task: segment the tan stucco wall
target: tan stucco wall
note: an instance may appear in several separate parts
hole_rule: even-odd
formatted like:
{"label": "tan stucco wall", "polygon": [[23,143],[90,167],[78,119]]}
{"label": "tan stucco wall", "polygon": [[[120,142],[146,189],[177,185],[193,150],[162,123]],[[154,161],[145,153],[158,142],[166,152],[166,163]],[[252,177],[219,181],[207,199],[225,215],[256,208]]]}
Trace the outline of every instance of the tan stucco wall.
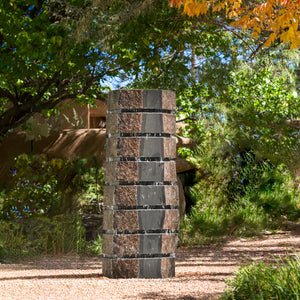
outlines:
{"label": "tan stucco wall", "polygon": [[107,110],[107,106],[105,102],[99,100],[95,100],[95,105],[97,105],[93,107],[89,106],[90,114],[91,117],[106,117]]}
{"label": "tan stucco wall", "polygon": [[[97,118],[101,117],[105,119],[107,107],[105,102],[99,100],[95,100],[95,106],[91,107],[90,105],[81,105],[73,103],[71,99],[68,99],[59,104],[58,107],[62,112],[56,117],[57,121],[55,126],[61,130],[71,129],[75,129],[72,124],[76,123],[76,119],[74,117],[74,108],[78,116],[77,115],[77,119],[80,120],[79,125],[76,129],[82,129],[97,128],[97,127],[91,118]],[[33,117],[41,123],[45,122],[44,118],[41,117],[40,114],[37,114]],[[69,123],[66,118],[66,116],[69,120]],[[14,131],[20,131],[19,129]]]}
{"label": "tan stucco wall", "polygon": [[[96,156],[101,163],[105,158],[105,147],[106,131],[102,129],[83,129],[77,130],[71,129],[69,130],[65,130],[60,133],[58,132],[52,132],[50,136],[34,142],[34,154],[46,153],[49,157],[64,158],[72,158],[72,156],[86,157],[89,156]],[[10,168],[14,165],[14,158],[23,153],[31,154],[31,145],[30,141],[26,141],[26,134],[23,132],[18,132],[16,133],[8,134],[0,145],[0,183],[4,181],[8,181]]]}

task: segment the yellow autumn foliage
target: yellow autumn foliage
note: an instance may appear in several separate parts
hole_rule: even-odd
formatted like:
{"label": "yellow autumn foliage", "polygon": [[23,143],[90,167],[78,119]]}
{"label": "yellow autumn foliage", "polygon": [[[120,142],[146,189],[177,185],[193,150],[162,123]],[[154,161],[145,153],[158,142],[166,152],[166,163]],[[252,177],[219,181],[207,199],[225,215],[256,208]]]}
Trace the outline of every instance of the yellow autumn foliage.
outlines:
{"label": "yellow autumn foliage", "polygon": [[230,24],[243,30],[251,29],[254,38],[258,38],[262,31],[263,30],[270,32],[269,36],[264,45],[266,47],[270,46],[276,39],[280,39],[284,43],[289,43],[292,50],[300,47],[300,26],[299,22],[300,18],[300,0],[267,0],[262,3],[237,0],[170,0],[168,5],[178,7],[178,8],[183,7],[183,12],[189,16],[198,16],[201,14],[207,14],[210,9],[213,12],[223,11],[227,17],[232,19],[234,21]]}

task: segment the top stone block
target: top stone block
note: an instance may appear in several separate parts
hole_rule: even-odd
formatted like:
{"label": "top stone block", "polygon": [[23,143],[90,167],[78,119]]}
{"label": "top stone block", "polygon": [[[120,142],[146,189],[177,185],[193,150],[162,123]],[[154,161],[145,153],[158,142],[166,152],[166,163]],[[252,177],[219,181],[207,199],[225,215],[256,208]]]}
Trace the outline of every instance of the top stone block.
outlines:
{"label": "top stone block", "polygon": [[176,95],[173,91],[165,90],[116,90],[110,92],[107,105],[109,111],[123,109],[148,109],[169,110],[174,111],[176,108]]}

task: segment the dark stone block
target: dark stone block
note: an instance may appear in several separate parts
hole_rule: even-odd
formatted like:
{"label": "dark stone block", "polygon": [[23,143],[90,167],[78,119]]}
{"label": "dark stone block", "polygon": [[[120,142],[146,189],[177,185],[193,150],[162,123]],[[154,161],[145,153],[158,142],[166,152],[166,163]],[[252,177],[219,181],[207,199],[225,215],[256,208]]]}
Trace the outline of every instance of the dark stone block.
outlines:
{"label": "dark stone block", "polygon": [[118,235],[114,235],[112,247],[113,247],[113,254],[119,256],[117,257],[121,257],[125,255],[129,255],[138,254],[139,252],[139,235],[135,234],[116,234]]}
{"label": "dark stone block", "polygon": [[161,253],[162,245],[162,235],[160,234],[147,234],[143,235],[140,235],[139,244],[139,253],[142,254],[159,254]]}
{"label": "dark stone block", "polygon": [[120,133],[139,133],[141,132],[142,122],[142,114],[140,113],[124,113],[120,115],[117,122],[119,122],[119,129]]}
{"label": "dark stone block", "polygon": [[119,102],[119,107],[122,109],[133,109],[142,108],[143,101],[142,98],[142,90],[122,90],[120,91]]}
{"label": "dark stone block", "polygon": [[178,235],[176,234],[170,233],[168,234],[163,234],[162,237],[162,242],[161,253],[166,254],[174,254],[176,251],[178,239]]}
{"label": "dark stone block", "polygon": [[165,193],[164,186],[155,186],[149,185],[151,186],[138,186],[137,191],[137,204],[141,206],[148,205],[150,206],[155,205],[164,205],[165,203]]}
{"label": "dark stone block", "polygon": [[113,259],[112,265],[113,273],[113,278],[138,278],[139,276],[139,263],[138,259],[121,259],[117,258],[119,259]]}
{"label": "dark stone block", "polygon": [[108,258],[103,258],[102,261],[102,270],[103,276],[110,278],[114,277],[113,276],[112,261],[112,259]]}
{"label": "dark stone block", "polygon": [[161,261],[161,277],[164,278],[174,277],[175,275],[175,258],[173,257],[169,257],[167,258],[162,258]]}
{"label": "dark stone block", "polygon": [[160,210],[154,209],[156,210],[139,210],[138,213],[138,219],[139,229],[148,231],[149,230],[162,230],[165,222],[165,210]]}
{"label": "dark stone block", "polygon": [[142,157],[157,157],[159,158],[164,156],[164,143],[163,138],[151,137],[147,137],[145,138],[141,138],[140,143],[140,152],[139,156]]}
{"label": "dark stone block", "polygon": [[162,114],[154,113],[145,113],[143,114],[142,115],[142,125],[141,132],[144,133],[163,133],[163,116]]}
{"label": "dark stone block", "polygon": [[120,206],[136,206],[137,204],[137,187],[135,186],[120,186],[116,188],[115,205]]}
{"label": "dark stone block", "polygon": [[162,277],[161,270],[161,259],[159,258],[146,258],[142,259],[139,259],[139,278],[160,278]]}
{"label": "dark stone block", "polygon": [[143,108],[146,109],[162,109],[162,91],[160,90],[143,90]]}
{"label": "dark stone block", "polygon": [[159,182],[164,181],[164,163],[160,162],[140,162],[139,165],[139,181],[150,181]]}
{"label": "dark stone block", "polygon": [[162,109],[172,110],[175,111],[176,109],[176,96],[175,92],[168,90],[163,90],[162,93]]}

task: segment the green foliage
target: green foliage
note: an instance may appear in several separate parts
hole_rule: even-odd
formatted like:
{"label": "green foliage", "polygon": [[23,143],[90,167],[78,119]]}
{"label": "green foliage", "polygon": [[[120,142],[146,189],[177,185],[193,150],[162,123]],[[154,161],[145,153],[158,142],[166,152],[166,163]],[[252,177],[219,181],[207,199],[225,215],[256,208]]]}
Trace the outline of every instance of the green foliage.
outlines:
{"label": "green foliage", "polygon": [[80,218],[75,215],[71,216],[59,215],[50,219],[46,217],[39,217],[23,219],[16,221],[8,221],[0,220],[0,260],[19,259],[29,257],[49,254],[54,255],[71,252],[81,254],[85,252],[87,245],[83,238],[84,234],[84,228],[82,227]]}
{"label": "green foliage", "polygon": [[26,243],[26,238],[22,233],[18,224],[10,222],[9,223],[2,220],[0,220],[0,250],[1,248],[0,260],[2,260],[7,256],[15,256],[19,257],[20,256],[25,255],[29,252],[28,251]]}
{"label": "green foliage", "polygon": [[57,215],[78,213],[79,209],[79,197],[83,198],[88,195],[83,193],[89,189],[93,189],[94,194],[102,194],[103,190],[103,174],[100,170],[100,165],[96,159],[90,161],[92,167],[88,167],[89,160],[74,158],[73,160],[55,159],[49,159],[44,155],[28,155],[24,154],[16,158],[16,163],[13,171],[13,183],[11,188],[6,193],[2,193],[2,206],[1,216],[8,219],[23,218],[42,216],[52,217]]}
{"label": "green foliage", "polygon": [[82,204],[89,204],[90,200],[95,200],[100,203],[103,203],[103,196],[105,183],[103,170],[101,165],[96,157],[92,157],[91,161],[89,163],[89,167],[87,168],[87,172],[81,177],[82,179],[85,183],[85,187],[86,187],[79,197],[79,202]]}
{"label": "green foliage", "polygon": [[90,241],[86,248],[86,252],[88,255],[97,256],[102,255],[102,239],[101,235],[98,235],[96,239],[92,241]]}
{"label": "green foliage", "polygon": [[76,111],[74,107],[73,110],[73,122],[72,119],[71,121],[69,117],[64,114],[63,115],[66,120],[72,127],[72,128],[77,129],[81,129],[85,128],[85,127],[82,117],[79,117],[77,112]]}
{"label": "green foliage", "polygon": [[79,215],[81,202],[86,203],[90,197],[102,202],[104,181],[100,164],[96,158],[88,159],[80,159],[76,158],[72,160],[56,159],[49,159],[44,155],[20,155],[16,160],[15,168],[13,172],[13,180],[11,188],[1,192],[0,203],[1,216],[0,223],[0,260],[18,259],[26,257],[49,254],[74,253],[80,254],[98,255],[101,251],[102,242],[100,237],[92,245],[84,240],[85,231]]}
{"label": "green foliage", "polygon": [[267,68],[254,73],[241,72],[233,75],[234,80],[224,97],[226,113],[226,120],[232,135],[231,140],[234,138],[239,139],[239,145],[233,145],[240,151],[247,147],[252,149],[265,159],[287,163],[291,163],[299,146],[299,132],[287,126],[286,121],[298,117],[300,109],[300,102],[296,94],[284,89],[283,79],[273,78],[271,73]]}
{"label": "green foliage", "polygon": [[104,176],[99,162],[96,157],[85,159],[74,158],[70,160],[62,159],[50,159],[43,155],[30,155],[22,154],[15,159],[15,165],[12,171],[12,183],[0,192],[0,260],[13,260],[28,257],[47,254],[57,254],[73,252],[79,254],[98,255],[101,251],[102,242],[100,237],[92,244],[84,240],[85,231],[80,216],[81,204],[88,202],[91,197],[101,203],[103,199]]}
{"label": "green foliage", "polygon": [[234,278],[227,281],[229,288],[221,298],[222,299],[240,300],[245,299],[259,300],[278,299],[299,299],[300,295],[300,257],[296,253],[296,256],[290,256],[290,257],[278,260],[275,265],[266,265],[262,262],[252,264],[248,266],[240,268],[235,274]]}
{"label": "green foliage", "polygon": [[181,242],[186,243],[195,243],[226,235],[247,235],[256,234],[265,229],[275,229],[280,227],[282,215],[295,222],[300,216],[300,192],[294,181],[293,175],[294,167],[300,147],[299,142],[299,131],[288,126],[286,120],[299,116],[299,101],[296,94],[285,89],[283,81],[273,76],[269,69],[262,69],[255,72],[247,67],[238,71],[232,72],[227,78],[228,86],[222,90],[211,88],[205,83],[200,83],[193,86],[179,96],[179,101],[182,110],[178,113],[180,118],[187,118],[188,125],[185,132],[197,141],[198,145],[194,151],[187,149],[181,149],[179,153],[193,164],[198,169],[197,183],[192,190],[193,200],[196,204],[182,224]]}
{"label": "green foliage", "polygon": [[227,85],[225,89],[210,88],[205,81],[191,87],[178,97],[179,111],[179,118],[186,118],[189,125],[188,130],[192,128],[193,136],[200,143],[202,148],[211,147],[221,157],[229,156],[233,153],[235,155],[248,149],[254,151],[255,155],[275,163],[280,162],[292,166],[299,147],[299,131],[288,126],[286,121],[299,117],[300,105],[299,97],[294,93],[284,89],[284,81],[273,76],[269,69],[263,69],[255,72],[248,69],[232,72],[227,80]]}
{"label": "green foliage", "polygon": [[226,160],[224,166],[222,161],[212,162],[210,169],[210,173],[204,174],[200,174],[196,184],[192,189],[192,195],[196,204],[191,210],[190,214],[183,221],[181,225],[181,243],[200,243],[223,236],[233,235],[244,236],[256,234],[266,229],[271,230],[278,229],[282,224],[282,216],[284,216],[289,220],[297,221],[300,216],[300,192],[289,171],[285,166],[281,165],[276,167],[264,162],[256,163],[253,158],[248,158],[241,166],[239,159],[235,165]]}
{"label": "green foliage", "polygon": [[[275,227],[280,213],[294,220],[297,216],[298,195],[292,183],[290,171],[299,150],[299,132],[286,125],[286,120],[299,117],[300,106],[297,82],[299,60],[293,59],[289,72],[282,73],[282,68],[268,70],[265,65],[279,60],[279,49],[273,49],[268,60],[256,58],[256,65],[242,65],[240,61],[251,54],[241,46],[243,40],[253,52],[256,45],[243,34],[238,39],[226,25],[205,18],[185,19],[164,0],[108,1],[63,0],[55,1],[38,1],[30,6],[25,0],[0,2],[0,54],[2,59],[0,63],[0,137],[9,130],[27,121],[33,113],[41,111],[50,116],[49,110],[62,100],[72,98],[82,103],[101,96],[107,80],[113,77],[113,86],[119,78],[121,86],[140,88],[159,88],[177,90],[178,119],[183,119],[189,124],[184,135],[193,137],[199,146],[196,152],[186,149],[180,149],[180,155],[185,157],[198,167],[198,182],[193,191],[196,206],[192,211],[191,217],[185,221],[185,230],[194,234],[219,235],[235,232],[254,232],[275,221]],[[101,200],[102,194],[97,185],[104,180],[98,166],[89,169],[83,161],[48,160],[41,157],[24,157],[18,159],[19,167],[15,177],[15,186],[7,192],[0,192],[0,203],[4,217],[21,219],[41,215],[52,218],[58,214],[70,214],[78,209],[79,201],[84,202],[86,197]],[[288,83],[276,77],[280,74],[290,74]],[[287,172],[287,178],[281,177],[280,172]],[[288,168],[280,167],[283,162]],[[80,126],[78,119],[74,124]]]}
{"label": "green foliage", "polygon": [[[52,109],[64,99],[73,99],[81,103],[88,103],[95,99],[105,98],[106,81],[113,77],[115,86],[117,80],[134,79],[138,82],[149,82],[142,87],[161,87],[165,88],[185,83],[184,77],[189,75],[188,65],[190,58],[184,51],[205,38],[204,28],[198,28],[189,21],[182,21],[178,19],[180,15],[175,9],[171,9],[165,0],[110,1],[62,0],[57,1],[45,0],[33,2],[30,6],[26,0],[18,0],[0,2],[0,53],[2,59],[0,65],[0,136],[5,135],[9,129],[16,127],[27,121],[36,112],[45,112]],[[213,43],[213,38],[207,37],[207,42]],[[190,26],[195,26],[196,30],[192,30]]]}
{"label": "green foliage", "polygon": [[[69,0],[64,1],[40,0],[29,3],[25,0],[9,0],[0,2],[0,53],[1,57],[0,68],[0,136],[4,136],[7,131],[24,123],[36,112],[46,112],[52,109],[63,100],[72,99],[79,103],[92,103],[95,98],[102,99],[105,86],[101,87],[100,83],[108,76],[115,75],[113,70],[115,66],[113,56],[108,50],[114,47],[112,45],[108,47],[108,42],[114,34],[118,34],[117,27],[111,25],[120,22],[113,17],[111,11],[111,1],[104,1],[98,6],[94,5],[96,1],[81,0],[77,1]],[[118,66],[121,70],[123,66]]]}
{"label": "green foliage", "polygon": [[[178,93],[195,83],[195,75],[219,88],[226,85],[227,71],[232,69],[240,51],[236,37],[209,19],[184,19],[176,9],[170,8],[165,0],[110,1],[112,0],[93,1],[79,0],[56,1],[46,0],[38,1],[30,5],[24,0],[6,1],[0,4],[0,42],[2,46],[0,50],[2,59],[0,65],[0,136],[5,135],[8,130],[25,122],[34,112],[46,112],[65,99],[75,99],[79,102],[87,103],[96,98],[105,98],[104,92],[108,80],[113,80],[112,86],[129,84],[129,87],[175,89]],[[193,53],[197,56],[197,65],[191,67],[194,58]]]}

